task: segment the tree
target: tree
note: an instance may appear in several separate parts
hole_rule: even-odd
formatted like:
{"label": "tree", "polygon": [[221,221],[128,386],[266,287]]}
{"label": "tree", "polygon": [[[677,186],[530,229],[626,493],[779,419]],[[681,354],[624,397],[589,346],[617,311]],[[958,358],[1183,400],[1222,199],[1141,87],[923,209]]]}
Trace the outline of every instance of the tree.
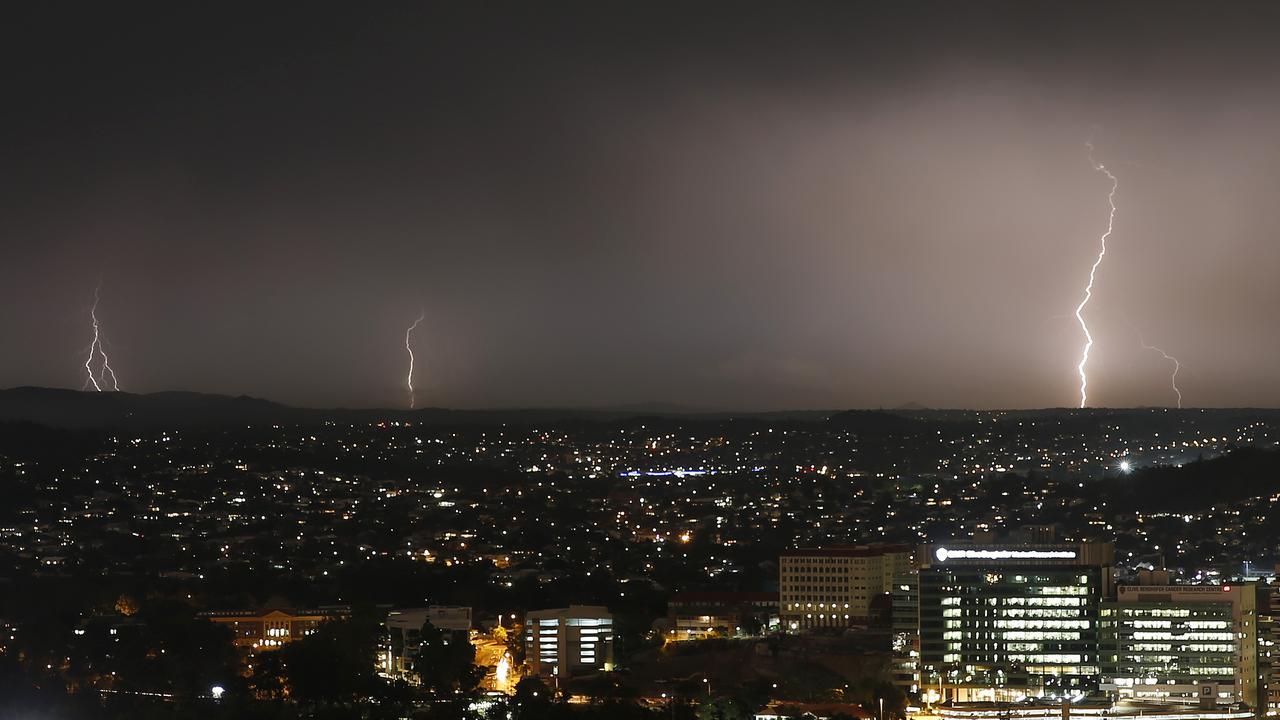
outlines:
{"label": "tree", "polygon": [[284,698],[286,694],[286,675],[282,652],[265,652],[260,655],[253,666],[249,679],[249,686],[255,696],[264,700],[275,700]]}
{"label": "tree", "polygon": [[773,695],[773,683],[767,680],[757,679],[741,682],[732,694],[745,709],[750,716],[758,710],[766,706]]}
{"label": "tree", "polygon": [[331,621],[319,625],[313,634],[288,644],[275,652],[281,655],[289,696],[301,702],[309,702],[324,705],[380,696],[385,687],[376,674],[374,661],[376,652],[378,625],[367,619]]}
{"label": "tree", "polygon": [[534,718],[545,714],[552,703],[552,692],[540,678],[534,677],[525,677],[517,684],[514,699],[515,704],[519,711],[521,718]]}
{"label": "tree", "polygon": [[748,720],[752,717],[752,713],[739,699],[721,696],[717,697],[704,698],[699,702],[697,713],[697,720]]}
{"label": "tree", "polygon": [[809,702],[819,702],[835,700],[838,696],[837,689],[842,688],[846,685],[845,678],[824,666],[813,662],[804,662],[799,664],[779,683],[778,696],[786,700]]}
{"label": "tree", "polygon": [[461,692],[470,693],[484,676],[484,669],[474,664],[476,650],[466,639],[452,636],[437,628],[428,619],[422,627],[416,654],[413,658],[411,667],[422,686],[436,693]]}
{"label": "tree", "polygon": [[128,617],[136,615],[138,611],[138,605],[135,599],[128,594],[121,594],[115,602],[114,609],[121,615]]}

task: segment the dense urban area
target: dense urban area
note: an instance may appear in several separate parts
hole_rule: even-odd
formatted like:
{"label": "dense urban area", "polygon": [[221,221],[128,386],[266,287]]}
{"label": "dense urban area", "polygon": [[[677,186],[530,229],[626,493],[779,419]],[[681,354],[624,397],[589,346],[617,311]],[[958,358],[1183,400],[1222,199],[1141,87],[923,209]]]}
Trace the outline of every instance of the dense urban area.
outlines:
{"label": "dense urban area", "polygon": [[[6,710],[24,717],[710,718],[841,717],[1060,717],[1060,702],[1123,716],[1126,701],[1155,717],[1216,719],[1275,714],[1280,684],[1271,682],[1271,583],[1280,549],[1280,455],[1275,447],[1280,414],[1264,411],[1169,410],[977,412],[906,410],[734,416],[590,414],[441,417],[400,413],[285,423],[160,423],[69,428],[14,421],[0,427],[0,690]],[[981,595],[1014,582],[1041,586],[1025,598]],[[1171,618],[1192,617],[1189,634],[1155,638]],[[1135,608],[1145,609],[1136,634],[1122,630]]]}

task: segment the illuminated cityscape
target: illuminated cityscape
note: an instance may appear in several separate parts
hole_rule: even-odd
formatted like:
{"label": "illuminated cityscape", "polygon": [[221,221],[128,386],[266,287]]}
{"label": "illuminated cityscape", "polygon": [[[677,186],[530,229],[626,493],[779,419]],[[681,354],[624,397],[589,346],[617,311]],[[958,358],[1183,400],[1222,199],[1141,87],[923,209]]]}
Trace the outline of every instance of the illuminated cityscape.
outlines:
{"label": "illuminated cityscape", "polygon": [[1263,720],[1280,717],[1280,242],[1280,2],[991,0],[510,3],[430,1],[362,4],[17,3],[0,24],[6,106],[0,127],[0,720]]}
{"label": "illuminated cityscape", "polygon": [[[5,655],[50,682],[114,697],[206,698],[216,684],[226,708],[236,698],[288,703],[310,691],[275,659],[323,639],[331,653],[354,639],[325,636],[326,628],[368,628],[366,682],[429,689],[408,704],[429,708],[459,693],[489,709],[520,700],[520,688],[572,703],[625,700],[629,708],[694,712],[708,699],[760,704],[751,711],[831,704],[849,714],[871,693],[897,713],[957,712],[968,703],[1101,702],[1196,706],[1201,687],[1214,687],[1213,706],[1265,714],[1280,705],[1280,686],[1271,684],[1273,570],[1278,557],[1276,413],[1269,411],[1057,411],[1000,413],[911,411],[750,416],[571,416],[534,422],[488,417],[420,424],[402,419],[292,425],[77,430],[21,426],[0,467],[10,498],[0,525],[0,557],[9,588]],[[143,669],[172,651],[199,669],[200,683]],[[463,658],[436,686],[423,667]],[[1206,504],[1195,491],[1207,477],[1239,478],[1215,485]],[[197,628],[205,639],[195,645],[164,634]]]}

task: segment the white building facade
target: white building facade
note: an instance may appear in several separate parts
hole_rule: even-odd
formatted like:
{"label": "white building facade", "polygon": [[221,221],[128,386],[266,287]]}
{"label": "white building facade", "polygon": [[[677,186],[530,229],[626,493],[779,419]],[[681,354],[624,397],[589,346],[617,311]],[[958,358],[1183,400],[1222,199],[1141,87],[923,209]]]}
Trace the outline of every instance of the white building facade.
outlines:
{"label": "white building facade", "polygon": [[613,619],[606,607],[572,605],[567,608],[530,611],[525,617],[525,637],[526,661],[533,675],[545,677],[568,677],[613,669]]}

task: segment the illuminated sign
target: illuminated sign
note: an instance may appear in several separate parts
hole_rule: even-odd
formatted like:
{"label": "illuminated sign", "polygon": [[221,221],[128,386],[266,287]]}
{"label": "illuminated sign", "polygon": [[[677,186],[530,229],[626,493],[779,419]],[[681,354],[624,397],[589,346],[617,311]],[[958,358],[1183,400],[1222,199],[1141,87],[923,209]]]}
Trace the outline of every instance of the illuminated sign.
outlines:
{"label": "illuminated sign", "polygon": [[1003,549],[950,549],[941,546],[935,550],[935,556],[938,562],[945,562],[949,560],[1033,560],[1056,559],[1077,559],[1077,550],[1025,550]]}
{"label": "illuminated sign", "polygon": [[1233,585],[1177,585],[1173,586],[1167,585],[1160,586],[1150,585],[1136,585],[1134,586],[1120,586],[1119,591],[1120,595],[1135,594],[1145,595],[1158,594],[1163,594],[1175,596],[1179,595],[1202,594],[1219,594],[1232,592]]}

